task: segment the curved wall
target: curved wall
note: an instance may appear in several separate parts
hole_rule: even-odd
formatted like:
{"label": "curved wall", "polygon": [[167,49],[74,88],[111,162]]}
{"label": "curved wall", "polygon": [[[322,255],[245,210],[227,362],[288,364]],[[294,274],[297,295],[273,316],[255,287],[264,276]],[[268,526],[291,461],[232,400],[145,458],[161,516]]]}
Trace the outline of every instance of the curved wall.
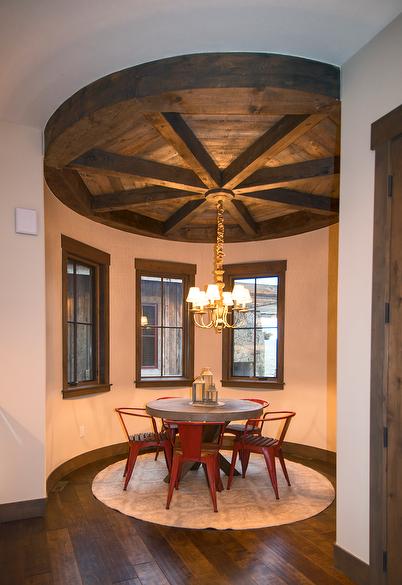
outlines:
{"label": "curved wall", "polygon": [[[65,461],[81,453],[125,440],[113,409],[118,406],[141,406],[149,400],[167,394],[167,389],[136,389],[133,381],[135,377],[135,286],[134,259],[138,257],[197,263],[196,283],[201,286],[212,279],[212,245],[171,242],[129,234],[91,221],[77,214],[58,201],[46,186],[45,192],[46,244],[47,348],[47,474]],[[226,263],[287,259],[285,338],[285,390],[253,391],[252,396],[268,398],[273,409],[291,409],[298,412],[288,434],[288,440],[335,451],[335,384],[334,373],[335,357],[336,275],[337,225],[303,235],[264,242],[226,245]],[[111,253],[110,282],[110,361],[112,390],[107,393],[86,397],[62,399],[61,256],[60,233]],[[205,365],[211,365],[217,381],[221,376],[221,337],[213,332],[196,330],[195,349],[195,373]],[[224,388],[220,395],[243,397],[249,390]],[[188,389],[168,389],[169,395],[187,395]],[[80,429],[85,426],[85,435],[80,437]]]}

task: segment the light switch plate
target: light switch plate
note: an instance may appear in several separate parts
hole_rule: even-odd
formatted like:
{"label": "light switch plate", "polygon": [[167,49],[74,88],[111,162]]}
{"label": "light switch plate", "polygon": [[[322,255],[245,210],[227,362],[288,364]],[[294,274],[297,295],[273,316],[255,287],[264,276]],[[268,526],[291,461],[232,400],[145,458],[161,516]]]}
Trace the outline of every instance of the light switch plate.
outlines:
{"label": "light switch plate", "polygon": [[15,232],[19,234],[38,235],[38,228],[37,211],[33,209],[19,208],[15,208]]}

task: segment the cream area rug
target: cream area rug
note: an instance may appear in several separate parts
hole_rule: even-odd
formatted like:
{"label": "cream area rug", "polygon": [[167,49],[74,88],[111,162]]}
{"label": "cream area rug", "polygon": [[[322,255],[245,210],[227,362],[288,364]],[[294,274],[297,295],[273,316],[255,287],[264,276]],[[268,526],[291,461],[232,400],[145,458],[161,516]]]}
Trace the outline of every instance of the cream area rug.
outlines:
{"label": "cream area rug", "polygon": [[[153,453],[142,455],[138,457],[127,491],[123,491],[123,475],[125,460],[117,462],[102,470],[93,480],[92,489],[94,496],[108,506],[130,516],[146,521],[169,526],[198,529],[212,528],[219,529],[243,529],[267,527],[294,522],[316,515],[330,505],[335,496],[332,485],[324,476],[308,467],[291,461],[286,461],[291,487],[287,485],[278,461],[277,468],[280,500],[276,500],[267,472],[264,459],[261,455],[251,455],[246,478],[235,477],[230,490],[226,490],[227,477],[222,473],[222,479],[225,489],[217,494],[218,504],[218,513],[213,512],[210,496],[203,469],[188,472],[180,482],[179,491],[175,489],[169,511],[165,509],[168,486],[163,480],[167,472],[163,455],[155,462]],[[222,453],[230,460],[231,453]]]}

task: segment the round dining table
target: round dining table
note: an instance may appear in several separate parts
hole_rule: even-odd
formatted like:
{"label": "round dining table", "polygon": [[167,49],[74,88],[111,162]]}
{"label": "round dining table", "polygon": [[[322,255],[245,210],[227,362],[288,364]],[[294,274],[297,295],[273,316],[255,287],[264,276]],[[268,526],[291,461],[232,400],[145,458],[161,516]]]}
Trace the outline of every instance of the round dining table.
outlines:
{"label": "round dining table", "polygon": [[263,410],[261,404],[248,400],[231,399],[231,398],[219,400],[219,405],[199,404],[192,404],[189,398],[168,398],[150,401],[146,405],[146,410],[149,415],[156,417],[169,419],[177,421],[220,422],[229,422],[235,420],[244,420],[261,416]]}
{"label": "round dining table", "polygon": [[[151,401],[146,404],[146,411],[151,416],[175,421],[208,422],[221,422],[228,423],[235,420],[245,420],[253,418],[258,418],[262,415],[263,409],[261,404],[248,400],[232,399],[230,398],[219,401],[218,405],[200,404],[192,404],[189,398],[167,398]],[[228,460],[221,454],[219,455],[220,468],[229,476],[230,464]],[[197,469],[200,464],[193,464],[190,469]],[[213,437],[204,435],[206,441],[210,441]],[[190,467],[183,470],[183,475],[189,471]],[[164,480],[169,482],[169,475]],[[236,469],[234,475],[239,475]],[[214,431],[208,429],[209,433]]]}

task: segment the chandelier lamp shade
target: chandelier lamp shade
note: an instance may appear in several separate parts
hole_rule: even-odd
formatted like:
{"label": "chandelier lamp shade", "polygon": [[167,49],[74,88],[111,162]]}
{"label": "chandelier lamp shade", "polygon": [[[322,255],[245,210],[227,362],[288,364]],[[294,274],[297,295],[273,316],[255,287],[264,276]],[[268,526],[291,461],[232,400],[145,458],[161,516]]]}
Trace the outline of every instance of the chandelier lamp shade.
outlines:
{"label": "chandelier lamp shade", "polygon": [[224,291],[225,284],[223,277],[224,273],[223,264],[224,254],[223,250],[224,240],[224,201],[233,199],[234,195],[230,190],[211,189],[205,195],[206,199],[213,202],[216,206],[217,212],[217,233],[214,258],[214,283],[207,285],[206,290],[202,290],[198,287],[190,287],[186,301],[190,304],[196,326],[206,329],[214,328],[219,333],[225,328],[236,328],[240,323],[242,314],[248,312],[248,305],[253,301],[247,288],[240,284],[235,284],[232,291]]}

